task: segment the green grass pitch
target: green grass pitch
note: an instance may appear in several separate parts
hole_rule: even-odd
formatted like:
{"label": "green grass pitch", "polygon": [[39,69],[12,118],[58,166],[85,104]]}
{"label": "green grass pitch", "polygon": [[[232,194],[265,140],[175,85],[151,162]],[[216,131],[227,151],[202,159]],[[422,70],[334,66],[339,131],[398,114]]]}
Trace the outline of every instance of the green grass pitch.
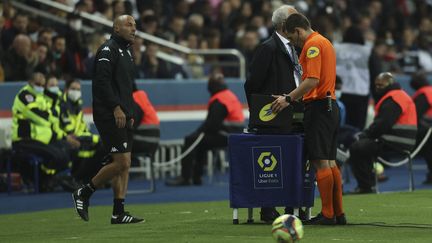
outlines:
{"label": "green grass pitch", "polygon": [[[130,225],[109,225],[111,206],[90,207],[90,222],[84,222],[79,219],[72,208],[8,215],[0,215],[0,242],[141,242],[195,242],[199,243],[220,242],[226,243],[235,242],[269,243],[274,242],[271,235],[271,226],[259,222],[259,209],[254,209],[255,224],[245,224],[247,213],[246,209],[239,209],[240,225],[232,225],[232,211],[229,207],[229,201],[212,202],[128,205],[126,209],[146,219],[145,223]],[[373,195],[344,196],[344,206],[350,226],[305,226],[305,235],[301,242],[426,242],[432,242],[432,191],[422,189],[422,191]],[[320,207],[320,201],[316,200],[312,214],[316,214]]]}

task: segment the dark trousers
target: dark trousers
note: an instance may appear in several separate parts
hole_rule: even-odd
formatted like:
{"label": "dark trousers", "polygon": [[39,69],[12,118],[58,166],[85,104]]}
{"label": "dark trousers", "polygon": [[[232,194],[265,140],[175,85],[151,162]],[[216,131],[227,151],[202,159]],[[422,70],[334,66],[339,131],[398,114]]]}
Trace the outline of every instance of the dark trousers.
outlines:
{"label": "dark trousers", "polygon": [[365,125],[367,113],[369,102],[369,96],[364,96],[348,94],[343,94],[341,98],[341,100],[344,104],[346,109],[346,124],[353,126],[361,130],[365,127]]}
{"label": "dark trousers", "polygon": [[378,155],[381,149],[382,145],[374,140],[369,138],[363,138],[353,143],[350,148],[350,157],[347,162],[351,165],[352,171],[357,181],[359,188],[364,189],[371,189],[375,184],[375,178],[373,172],[373,161]]}
{"label": "dark trousers", "polygon": [[23,141],[14,142],[12,145],[14,150],[18,150],[25,153],[31,153],[42,157],[44,161],[43,164],[50,169],[55,169],[57,172],[62,171],[68,168],[68,164],[70,160],[70,155],[72,150],[68,143],[64,140],[60,140],[53,142],[49,144],[45,144],[35,140],[21,140]]}
{"label": "dark trousers", "polygon": [[80,149],[88,151],[95,151],[94,155],[90,157],[80,157],[75,153],[72,160],[73,160],[72,173],[73,177],[81,182],[86,183],[90,182],[90,181],[97,173],[102,167],[103,158],[109,153],[104,147],[101,142],[95,143],[91,140],[91,136],[85,137],[79,137],[81,145]]}
{"label": "dark trousers", "polygon": [[341,148],[348,148],[356,141],[355,134],[361,131],[357,128],[349,125],[344,125],[339,127],[337,139],[338,147]]}
{"label": "dark trousers", "polygon": [[[206,155],[207,151],[214,148],[223,147],[227,147],[227,137],[223,135],[219,134],[206,134],[201,141],[182,161],[182,170],[181,174],[184,179],[188,180],[192,178],[195,181],[200,181],[203,173],[204,162],[206,161]],[[182,152],[186,151],[196,140],[200,134],[194,133],[193,134],[186,136],[184,146]]]}

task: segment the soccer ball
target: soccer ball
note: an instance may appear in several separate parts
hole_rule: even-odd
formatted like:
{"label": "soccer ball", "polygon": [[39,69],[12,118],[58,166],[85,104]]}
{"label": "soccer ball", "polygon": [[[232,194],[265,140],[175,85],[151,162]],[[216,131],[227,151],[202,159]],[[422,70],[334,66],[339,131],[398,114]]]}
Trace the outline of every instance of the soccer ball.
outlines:
{"label": "soccer ball", "polygon": [[272,234],[274,239],[279,243],[285,243],[298,242],[303,236],[304,232],[302,223],[300,219],[293,215],[288,214],[284,214],[275,219],[272,225]]}

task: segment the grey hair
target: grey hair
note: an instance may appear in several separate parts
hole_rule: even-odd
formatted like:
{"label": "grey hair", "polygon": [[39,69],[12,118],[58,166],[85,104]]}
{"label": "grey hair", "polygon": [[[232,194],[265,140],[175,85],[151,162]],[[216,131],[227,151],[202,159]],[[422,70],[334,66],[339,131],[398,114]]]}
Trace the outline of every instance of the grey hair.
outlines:
{"label": "grey hair", "polygon": [[273,26],[276,30],[280,30],[286,20],[292,12],[296,12],[294,6],[290,5],[282,5],[273,12],[272,18],[272,22]]}

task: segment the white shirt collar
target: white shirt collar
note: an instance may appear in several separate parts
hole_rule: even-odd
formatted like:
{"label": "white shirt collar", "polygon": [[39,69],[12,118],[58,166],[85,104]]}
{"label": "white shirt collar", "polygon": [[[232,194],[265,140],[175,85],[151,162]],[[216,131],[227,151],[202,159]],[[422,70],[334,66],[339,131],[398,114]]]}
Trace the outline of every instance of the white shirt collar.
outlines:
{"label": "white shirt collar", "polygon": [[[294,57],[292,56],[294,55],[293,52],[290,47],[289,44],[290,43],[288,39],[287,39],[281,35],[276,31],[276,33],[280,39],[283,43],[285,47],[286,50],[291,58],[292,61]],[[297,74],[297,73],[294,69],[294,78],[296,85],[296,87],[298,87],[301,80],[301,74]]]}
{"label": "white shirt collar", "polygon": [[281,35],[276,31],[276,33],[281,40],[286,47],[289,43],[289,40],[284,37]]}

